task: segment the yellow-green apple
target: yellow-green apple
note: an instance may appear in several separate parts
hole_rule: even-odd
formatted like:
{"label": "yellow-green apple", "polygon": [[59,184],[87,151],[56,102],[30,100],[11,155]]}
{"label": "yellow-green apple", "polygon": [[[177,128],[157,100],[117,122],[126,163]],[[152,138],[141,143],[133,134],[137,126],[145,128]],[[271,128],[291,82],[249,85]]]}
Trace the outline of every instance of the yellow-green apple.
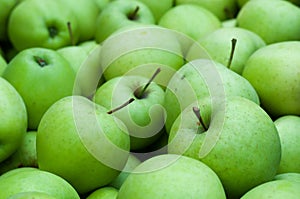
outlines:
{"label": "yellow-green apple", "polygon": [[113,78],[107,81],[97,89],[94,98],[95,103],[103,106],[110,110],[120,106],[132,98],[134,101],[115,113],[112,114],[121,120],[126,126],[130,135],[130,149],[135,150],[147,147],[154,142],[160,137],[161,133],[160,133],[164,126],[165,117],[164,106],[164,90],[157,84],[153,82],[148,84],[149,80],[147,78],[140,76],[124,76]]}
{"label": "yellow-green apple", "polygon": [[123,27],[129,26],[137,24],[154,24],[155,20],[151,11],[145,4],[139,1],[135,0],[124,0],[120,1],[113,1],[108,4],[105,8],[98,16],[96,21],[96,25],[95,40],[99,43],[101,43],[114,32]]}
{"label": "yellow-green apple", "polygon": [[[42,47],[46,48],[55,49],[74,43],[77,43],[79,36],[79,28],[78,23],[76,17],[70,8],[66,6],[58,1],[45,1],[42,3],[38,0],[26,0],[21,2],[13,9],[9,18],[8,25],[8,33],[9,39],[17,50],[20,51],[27,48],[34,47]],[[71,24],[71,32],[68,24]],[[70,32],[73,34],[70,37]]]}
{"label": "yellow-green apple", "polygon": [[278,131],[280,138],[282,148],[280,165],[279,166],[278,173],[286,173],[291,172],[300,173],[300,157],[299,159],[300,147],[299,145],[300,141],[300,117],[295,115],[284,115],[275,120],[274,122]]}
{"label": "yellow-green apple", "polygon": [[259,105],[259,97],[252,85],[244,78],[220,63],[207,59],[196,59],[189,62],[179,69],[172,78],[167,86],[165,97],[165,107],[167,114],[165,127],[167,132],[170,132],[170,128],[177,117],[186,107],[195,101],[208,97],[215,97],[214,94],[220,98],[224,98],[227,96],[241,96],[250,99]]}
{"label": "yellow-green apple", "polygon": [[60,176],[67,180],[80,194],[85,194],[95,189],[106,185],[116,178],[125,165],[128,158],[130,145],[129,135],[125,126],[119,119],[108,113],[108,109],[94,103],[85,97],[79,96],[69,96],[59,100],[52,105],[43,116],[38,128],[37,135],[36,146],[38,163],[39,169],[51,172]]}
{"label": "yellow-green apple", "polygon": [[[186,59],[190,61],[194,59],[201,58],[209,58],[221,63],[229,68],[234,71],[241,75],[244,67],[245,63],[253,52],[262,47],[266,45],[262,38],[255,33],[246,29],[236,27],[230,28],[220,28],[209,34],[205,37],[201,38],[197,41],[198,43],[193,45],[188,52]],[[236,39],[236,45],[232,47],[232,39]],[[204,48],[199,48],[198,45],[202,46]],[[232,57],[232,52],[234,54]],[[228,65],[230,62],[230,66]],[[234,52],[231,51],[234,50]]]}
{"label": "yellow-green apple", "polygon": [[118,189],[114,188],[115,187],[106,186],[104,187],[102,187],[94,191],[85,198],[88,199],[117,199],[118,193]]}
{"label": "yellow-green apple", "polygon": [[268,44],[292,40],[300,40],[300,30],[296,27],[300,27],[300,8],[287,1],[283,0],[251,0],[242,7],[237,16],[237,26],[243,28],[250,30],[256,33]]}
{"label": "yellow-green apple", "polygon": [[213,0],[215,1],[207,0],[175,0],[175,4],[177,5],[184,4],[195,4],[203,7],[209,10],[217,16],[221,21],[232,18],[236,15],[238,11],[238,7],[236,1],[237,0]]}
{"label": "yellow-green apple", "polygon": [[280,42],[268,45],[257,50],[250,56],[246,63],[242,74],[253,86],[257,92],[261,100],[261,105],[271,116],[275,118],[279,116],[291,114],[300,115],[300,105],[299,101],[300,97],[300,65],[294,64],[299,62],[300,58],[298,55],[300,51],[300,41],[287,41],[285,42]]}
{"label": "yellow-green apple", "polygon": [[1,77],[3,72],[7,66],[7,62],[1,54],[0,56],[0,75]]}
{"label": "yellow-green apple", "polygon": [[165,12],[163,16],[159,19],[158,25],[167,28],[178,31],[184,33],[188,36],[196,40],[208,34],[221,27],[221,23],[219,19],[212,13],[208,10],[200,6],[191,4],[185,4],[181,5],[178,5],[172,8]]}
{"label": "yellow-green apple", "polygon": [[49,194],[37,191],[31,191],[27,192],[22,192],[12,195],[7,199],[34,199],[36,198],[41,199],[57,199],[57,197],[50,195]]}
{"label": "yellow-green apple", "polygon": [[141,198],[145,199],[162,198],[171,199],[194,198],[204,198],[225,199],[225,193],[219,178],[212,169],[200,161],[184,156],[169,154],[155,156],[143,162],[135,168],[125,181],[119,190],[118,199],[124,199]]}
{"label": "yellow-green apple", "polygon": [[20,146],[25,135],[27,128],[27,111],[24,102],[22,98],[15,88],[7,81],[0,76],[0,113],[1,111],[0,118],[1,121],[0,126],[0,139],[1,143],[0,150],[0,162],[4,161],[7,158],[15,152]]}
{"label": "yellow-green apple", "polygon": [[181,45],[177,37],[177,33],[166,28],[160,27],[156,25],[142,25],[132,28],[127,28],[112,35],[104,41],[100,53],[100,63],[106,80],[119,76],[128,75],[137,75],[149,78],[159,66],[161,69],[161,74],[153,81],[163,86],[165,86],[177,69],[179,69],[184,63],[184,58],[183,58]]}
{"label": "yellow-green apple", "polygon": [[17,0],[4,0],[0,1],[0,41],[6,41],[8,40],[7,31],[7,25],[8,19],[12,10],[14,9],[14,6],[16,6],[18,2]]}
{"label": "yellow-green apple", "polygon": [[0,176],[0,191],[1,189],[0,196],[2,198],[8,198],[13,195],[20,193],[27,192],[39,192],[47,194],[56,198],[71,198],[78,199],[80,198],[78,194],[74,188],[64,179],[52,173],[35,168],[27,167],[19,168],[11,170]]}
{"label": "yellow-green apple", "polygon": [[278,169],[281,155],[281,146],[277,130],[272,120],[269,116],[259,105],[244,97],[238,96],[229,96],[224,99],[219,99],[217,95],[212,98],[202,99],[192,104],[182,111],[173,124],[169,136],[168,153],[188,156],[204,163],[216,172],[223,185],[228,198],[239,198],[246,192],[252,188],[262,183],[272,180],[276,174]]}
{"label": "yellow-green apple", "polygon": [[68,96],[73,94],[73,91],[75,79],[75,72],[70,65],[67,60],[62,57],[59,53],[54,50],[43,48],[30,48],[22,51],[15,56],[9,63],[3,73],[3,77],[13,85],[20,94],[25,102],[28,114],[28,128],[32,130],[36,130],[41,118],[45,112],[54,102],[63,97]]}

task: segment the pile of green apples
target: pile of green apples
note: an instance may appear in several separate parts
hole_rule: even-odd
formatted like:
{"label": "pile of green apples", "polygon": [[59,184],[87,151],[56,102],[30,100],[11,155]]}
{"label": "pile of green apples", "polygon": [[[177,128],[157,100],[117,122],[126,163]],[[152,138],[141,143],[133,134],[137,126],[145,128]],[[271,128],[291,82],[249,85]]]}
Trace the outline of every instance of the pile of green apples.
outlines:
{"label": "pile of green apples", "polygon": [[0,199],[183,199],[258,199],[300,198],[300,0],[75,0],[53,0],[49,1],[31,0],[0,0]]}

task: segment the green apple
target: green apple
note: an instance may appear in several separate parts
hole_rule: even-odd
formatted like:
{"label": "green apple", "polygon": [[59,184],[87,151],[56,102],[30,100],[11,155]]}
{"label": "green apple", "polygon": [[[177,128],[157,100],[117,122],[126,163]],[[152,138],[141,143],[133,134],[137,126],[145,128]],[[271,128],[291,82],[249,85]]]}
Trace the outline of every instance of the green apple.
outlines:
{"label": "green apple", "polygon": [[28,132],[27,132],[22,140],[21,144],[18,148],[16,152],[15,152],[10,156],[6,159],[4,161],[0,162],[0,175],[12,169],[18,168],[21,167],[38,167],[37,163],[36,146],[36,131],[30,131]]}
{"label": "green apple", "polygon": [[299,102],[300,96],[300,65],[294,64],[300,61],[299,53],[300,51],[300,41],[288,41],[268,45],[259,49],[251,55],[245,65],[245,67],[242,75],[251,83],[256,90],[261,100],[261,105],[271,116],[275,118],[279,116],[291,114],[300,115],[300,106]]}
{"label": "green apple", "polygon": [[107,186],[108,187],[103,187],[98,189],[94,191],[85,198],[87,199],[117,199],[118,193],[118,189],[117,189],[113,187]]}
{"label": "green apple", "polygon": [[96,29],[96,21],[99,13],[99,9],[95,1],[93,0],[76,0],[75,4],[73,0],[59,0],[62,5],[63,5],[65,9],[69,7],[76,17],[78,23],[79,31],[79,38],[78,42],[86,41],[94,38],[95,33]]}
{"label": "green apple", "polygon": [[25,102],[28,113],[28,128],[32,130],[36,129],[42,116],[45,112],[54,102],[63,97],[68,96],[73,94],[73,90],[75,79],[75,72],[67,61],[57,52],[53,50],[44,48],[30,48],[20,52],[11,60],[3,73],[3,77],[13,85],[20,94]]}
{"label": "green apple", "polygon": [[160,26],[174,30],[184,33],[188,36],[196,40],[204,36],[221,27],[221,23],[219,19],[212,13],[208,10],[202,7],[197,5],[187,4],[178,5],[170,9],[166,12],[164,14],[160,19],[158,23]]}
{"label": "green apple", "polygon": [[300,30],[296,27],[300,27],[300,8],[287,1],[281,0],[251,0],[246,4],[242,7],[237,16],[237,26],[243,28],[250,30],[256,33],[268,44],[292,40],[300,40]]}
{"label": "green apple", "polygon": [[18,2],[17,0],[4,0],[0,1],[0,41],[6,41],[8,40],[7,31],[7,25],[8,19],[12,10],[14,9],[14,6],[16,6]]}
{"label": "green apple", "polygon": [[[41,47],[53,49],[56,49],[73,43],[77,43],[79,36],[79,28],[76,17],[73,13],[70,8],[65,6],[57,1],[46,1],[42,3],[38,0],[25,0],[18,4],[13,10],[9,18],[8,25],[8,35],[10,40],[15,48],[19,51],[27,48],[34,47]],[[72,33],[72,37],[70,37],[70,32],[68,27],[68,23],[72,24],[71,25]]]}
{"label": "green apple", "polygon": [[176,5],[185,4],[195,4],[203,7],[211,11],[215,15],[222,21],[234,17],[238,11],[238,7],[236,1],[237,0],[213,0],[215,1],[207,0],[175,0]]}
{"label": "green apple", "polygon": [[0,118],[1,121],[0,126],[0,138],[1,142],[0,151],[0,163],[14,153],[18,149],[22,142],[22,140],[25,135],[27,128],[27,111],[23,100],[20,95],[12,85],[7,81],[0,76],[0,113],[1,111]]}
{"label": "green apple", "polygon": [[[198,44],[195,44],[192,46],[187,54],[187,60],[191,60],[199,58],[209,58],[221,63],[241,75],[245,64],[248,59],[253,52],[262,47],[266,45],[264,41],[258,35],[251,31],[242,28],[236,27],[232,27],[230,28],[220,28],[216,30],[210,34],[198,40]],[[231,60],[232,39],[236,39],[236,45],[234,49],[234,55]],[[198,48],[199,45],[204,48]],[[230,66],[227,65],[231,62]]]}
{"label": "green apple", "polygon": [[79,96],[69,96],[59,100],[51,106],[43,116],[38,128],[36,144],[38,164],[40,169],[59,175],[71,183],[74,188],[81,194],[87,193],[95,189],[108,184],[117,177],[125,165],[128,158],[130,145],[129,136],[126,127],[122,122],[112,115],[107,113],[107,109],[94,103],[85,97]]}
{"label": "green apple", "polygon": [[252,85],[244,78],[220,63],[206,59],[197,59],[187,63],[177,71],[168,84],[165,95],[165,106],[167,114],[166,122],[165,124],[166,130],[169,134],[172,124],[181,112],[184,109],[193,102],[206,97],[214,97],[211,92],[216,92],[219,98],[225,98],[225,96],[241,96],[249,99],[258,104],[260,103],[258,95]]}
{"label": "green apple", "polygon": [[100,63],[104,73],[103,74],[106,80],[119,76],[128,75],[137,75],[149,78],[159,66],[161,69],[161,74],[153,81],[163,86],[166,86],[168,82],[178,68],[179,69],[184,63],[184,58],[183,58],[181,45],[177,37],[177,33],[168,29],[154,25],[149,25],[147,26],[143,25],[132,28],[128,28],[117,33],[111,36],[103,42],[102,48],[100,54]]}
{"label": "green apple", "polygon": [[300,158],[299,160],[300,147],[299,142],[300,144],[300,117],[295,115],[287,115],[280,117],[274,121],[275,124],[277,128],[280,138],[282,148],[281,157],[281,161],[279,166],[278,173],[296,172],[300,173]]}
{"label": "green apple", "polygon": [[6,61],[2,55],[0,55],[0,77],[1,77],[3,72],[7,66],[7,62]]}
{"label": "green apple", "polygon": [[126,164],[121,172],[109,185],[117,189],[121,189],[120,188],[129,175],[141,162],[134,154],[130,153],[130,154],[126,163]]}
{"label": "green apple", "polygon": [[46,193],[35,191],[31,191],[29,192],[21,192],[13,195],[8,198],[9,199],[36,199],[34,198],[43,199],[57,199],[59,198],[50,195]]}
{"label": "green apple", "polygon": [[88,97],[92,96],[95,92],[98,86],[99,79],[102,77],[102,69],[100,63],[100,58],[99,53],[100,55],[101,46],[95,43],[94,47],[87,47],[85,48],[81,46],[69,46],[58,49],[57,52],[63,56],[69,63],[74,70],[76,74],[76,85],[78,85],[82,95]]}
{"label": "green apple", "polygon": [[286,180],[294,182],[300,182],[300,173],[289,172],[285,173],[277,174],[274,178],[274,180]]}
{"label": "green apple", "polygon": [[166,12],[173,7],[174,1],[172,0],[166,0],[162,1],[154,0],[137,0],[143,3],[147,6],[149,7],[149,8],[152,12],[156,22],[160,21],[159,20],[164,14]]}
{"label": "green apple", "polygon": [[94,0],[94,1],[96,4],[99,10],[99,13],[101,13],[111,1],[114,1],[112,0]]}
{"label": "green apple", "polygon": [[125,199],[140,198],[147,199],[160,198],[171,199],[194,198],[204,198],[225,199],[225,193],[222,185],[218,177],[213,170],[201,162],[188,157],[171,154],[165,154],[156,156],[145,161],[135,168],[125,181],[119,190],[118,199]]}
{"label": "green apple", "polygon": [[220,99],[216,90],[213,97],[206,100],[203,98],[187,107],[175,121],[172,126],[169,136],[168,153],[183,155],[196,159],[204,163],[217,173],[222,183],[228,198],[239,198],[246,192],[252,188],[262,183],[272,180],[276,174],[279,165],[281,154],[281,146],[277,130],[272,120],[269,116],[259,105],[248,99],[240,96],[229,96],[224,99]]}
{"label": "green apple", "polygon": [[258,199],[256,198],[263,199],[270,199],[268,198],[277,199],[281,199],[285,198],[292,199],[298,199],[300,194],[300,183],[298,182],[294,182],[286,180],[273,180],[275,181],[270,181],[262,184],[256,187],[255,187],[242,196],[241,199]]}
{"label": "green apple", "polygon": [[129,26],[137,24],[154,24],[155,20],[151,11],[145,4],[139,1],[135,0],[124,0],[120,1],[113,1],[107,5],[103,11],[99,14],[96,21],[96,25],[95,40],[99,43],[101,43],[114,32],[123,27]]}
{"label": "green apple", "polygon": [[19,168],[11,170],[0,176],[0,198],[8,198],[14,195],[26,192],[38,192],[42,193],[47,194],[54,197],[54,198],[67,199],[67,198],[78,199],[80,198],[78,194],[74,188],[64,179],[52,173],[40,170],[36,168],[25,167],[23,168]]}

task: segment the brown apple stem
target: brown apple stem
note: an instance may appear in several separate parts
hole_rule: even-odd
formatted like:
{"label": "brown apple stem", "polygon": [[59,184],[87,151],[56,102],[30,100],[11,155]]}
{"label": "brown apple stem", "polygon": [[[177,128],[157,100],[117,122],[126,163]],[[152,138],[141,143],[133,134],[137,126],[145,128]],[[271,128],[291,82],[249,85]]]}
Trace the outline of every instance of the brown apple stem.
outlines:
{"label": "brown apple stem", "polygon": [[68,21],[67,24],[69,35],[71,43],[71,45],[75,46],[73,45],[75,45],[73,33],[72,29],[71,22]]}
{"label": "brown apple stem", "polygon": [[131,13],[128,15],[128,19],[131,20],[135,20],[137,16],[137,14],[140,8],[139,6],[136,6],[135,10]]}
{"label": "brown apple stem", "polygon": [[233,38],[231,41],[231,49],[229,61],[227,65],[227,68],[230,68],[232,63],[233,58],[236,46],[237,40],[238,39]]}
{"label": "brown apple stem", "polygon": [[[145,92],[151,83],[154,79],[159,73],[161,70],[159,67],[152,76],[147,83],[143,88],[137,95],[134,95],[139,99],[141,99],[143,96]],[[139,89],[136,90],[139,91]]]}
{"label": "brown apple stem", "polygon": [[35,61],[42,67],[46,66],[47,64],[47,62],[42,58],[38,56],[34,56]]}
{"label": "brown apple stem", "polygon": [[111,114],[125,107],[131,103],[136,99],[133,98],[131,98],[123,104],[118,107],[116,107],[116,108],[111,110],[106,113]]}
{"label": "brown apple stem", "polygon": [[208,129],[203,120],[200,113],[200,109],[197,107],[193,107],[193,111],[197,118],[198,118],[199,122],[203,127],[206,132],[207,130]]}

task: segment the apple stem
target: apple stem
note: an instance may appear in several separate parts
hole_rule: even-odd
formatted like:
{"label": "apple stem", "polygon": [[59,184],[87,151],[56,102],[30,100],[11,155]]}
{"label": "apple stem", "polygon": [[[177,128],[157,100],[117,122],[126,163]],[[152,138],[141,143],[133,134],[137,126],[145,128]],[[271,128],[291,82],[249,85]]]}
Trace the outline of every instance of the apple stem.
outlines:
{"label": "apple stem", "polygon": [[74,46],[75,45],[73,33],[72,29],[71,22],[68,21],[67,24],[69,34],[71,42],[71,45]]}
{"label": "apple stem", "polygon": [[208,129],[203,120],[200,113],[200,109],[197,107],[193,107],[193,111],[197,118],[198,118],[199,122],[203,127],[206,132]]}
{"label": "apple stem", "polygon": [[35,61],[42,67],[43,67],[47,65],[47,63],[44,59],[40,58],[42,57],[34,56]]}
{"label": "apple stem", "polygon": [[[143,96],[146,90],[154,79],[159,73],[161,70],[159,67],[152,76],[147,83],[139,93],[135,95],[138,99],[141,99]],[[139,91],[139,89],[135,90],[138,91]]]}
{"label": "apple stem", "polygon": [[111,110],[106,113],[111,114],[125,107],[131,103],[136,99],[133,98],[131,98],[123,104],[118,107],[116,107],[116,108]]}
{"label": "apple stem", "polygon": [[136,6],[135,10],[131,13],[128,15],[128,19],[131,20],[135,20],[137,16],[137,14],[140,8],[139,6]]}
{"label": "apple stem", "polygon": [[227,68],[230,68],[232,63],[233,58],[236,46],[237,40],[238,39],[234,38],[231,40],[231,49],[229,61],[227,65]]}

